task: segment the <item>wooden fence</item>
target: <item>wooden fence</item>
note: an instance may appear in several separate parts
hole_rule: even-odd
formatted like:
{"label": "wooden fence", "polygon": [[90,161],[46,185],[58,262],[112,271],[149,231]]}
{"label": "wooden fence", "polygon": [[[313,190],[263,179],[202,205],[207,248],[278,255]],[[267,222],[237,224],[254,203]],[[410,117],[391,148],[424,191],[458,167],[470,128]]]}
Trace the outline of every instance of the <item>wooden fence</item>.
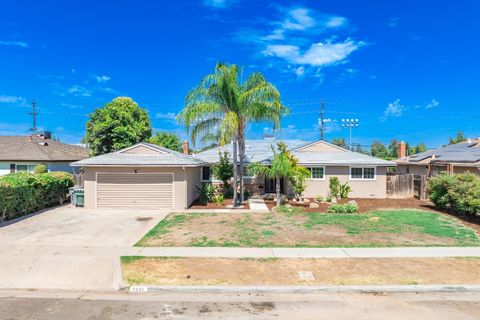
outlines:
{"label": "wooden fence", "polygon": [[421,200],[426,200],[427,196],[425,191],[426,183],[426,175],[401,174],[387,174],[387,198],[400,199],[412,198],[414,197]]}

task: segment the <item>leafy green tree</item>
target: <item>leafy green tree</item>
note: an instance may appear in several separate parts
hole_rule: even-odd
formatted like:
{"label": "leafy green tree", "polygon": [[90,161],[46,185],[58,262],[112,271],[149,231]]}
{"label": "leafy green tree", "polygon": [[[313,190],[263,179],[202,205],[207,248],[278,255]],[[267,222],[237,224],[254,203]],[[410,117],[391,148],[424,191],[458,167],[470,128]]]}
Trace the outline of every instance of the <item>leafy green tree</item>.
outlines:
{"label": "leafy green tree", "polygon": [[266,81],[261,73],[252,73],[243,84],[239,80],[242,69],[235,65],[230,65],[222,63],[217,63],[215,73],[205,76],[197,87],[189,92],[185,102],[186,106],[176,118],[184,124],[194,143],[199,139],[218,137],[220,146],[232,141],[233,177],[233,188],[234,193],[233,200],[234,206],[238,206],[238,196],[237,192],[239,180],[241,193],[240,201],[243,201],[243,170],[245,154],[245,128],[250,121],[272,121],[275,129],[279,127],[281,117],[287,110],[280,102],[280,95],[277,89],[270,83]]}
{"label": "leafy green tree", "polygon": [[271,164],[267,166],[257,162],[249,164],[249,170],[255,174],[261,174],[271,179],[275,179],[276,187],[276,205],[277,207],[281,205],[281,179],[286,178],[298,188],[298,183],[303,184],[303,181],[310,176],[310,172],[305,168],[298,165],[298,160],[287,150],[286,146],[283,142],[279,142],[277,146],[278,148],[278,153],[272,146],[272,150],[274,154]]}
{"label": "leafy green tree", "polygon": [[219,150],[219,162],[214,165],[213,168],[213,173],[215,177],[219,179],[223,182],[224,188],[226,190],[228,190],[229,184],[228,186],[228,182],[233,176],[233,167],[231,163],[230,164],[229,153],[227,152],[220,152]]}
{"label": "leafy green tree", "polygon": [[467,138],[464,136],[462,131],[458,131],[456,137],[452,138],[449,139],[449,144],[455,144],[467,141]]}
{"label": "leafy green tree", "polygon": [[151,123],[146,110],[139,107],[138,104],[128,97],[117,97],[103,107],[97,109],[89,115],[89,119],[86,124],[86,131],[85,142],[89,145],[92,155],[99,155],[112,152],[146,140],[152,136]]}
{"label": "leafy green tree", "polygon": [[378,141],[374,141],[371,146],[371,151],[373,156],[375,157],[382,158],[384,159],[388,157],[388,151],[386,147],[382,142]]}
{"label": "leafy green tree", "polygon": [[336,145],[340,147],[347,148],[347,144],[346,143],[345,138],[341,137],[343,138],[335,138],[332,140],[332,144]]}
{"label": "leafy green tree", "polygon": [[397,139],[392,139],[390,143],[387,148],[388,152],[388,157],[392,159],[398,158],[398,147],[399,141],[395,140]]}
{"label": "leafy green tree", "polygon": [[413,154],[416,154],[421,153],[427,151],[427,148],[425,144],[424,143],[420,143],[416,145],[415,149]]}
{"label": "leafy green tree", "polygon": [[164,147],[168,149],[180,152],[184,151],[183,150],[182,143],[179,136],[176,134],[172,132],[162,132],[156,131],[154,135],[148,139],[148,142],[154,144]]}

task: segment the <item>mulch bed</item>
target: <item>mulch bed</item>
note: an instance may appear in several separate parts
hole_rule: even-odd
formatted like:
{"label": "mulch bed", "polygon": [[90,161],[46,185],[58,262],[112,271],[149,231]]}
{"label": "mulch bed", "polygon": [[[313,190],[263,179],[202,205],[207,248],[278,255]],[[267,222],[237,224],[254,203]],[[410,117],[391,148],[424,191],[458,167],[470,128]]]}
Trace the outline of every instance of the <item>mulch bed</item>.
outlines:
{"label": "mulch bed", "polygon": [[[233,203],[233,199],[225,199],[224,202],[223,206],[219,206],[214,203],[213,202],[206,205],[196,201],[188,208],[190,209],[231,209],[231,207],[229,208],[226,206],[231,206]],[[245,201],[242,209],[249,209],[249,205],[248,201]]]}

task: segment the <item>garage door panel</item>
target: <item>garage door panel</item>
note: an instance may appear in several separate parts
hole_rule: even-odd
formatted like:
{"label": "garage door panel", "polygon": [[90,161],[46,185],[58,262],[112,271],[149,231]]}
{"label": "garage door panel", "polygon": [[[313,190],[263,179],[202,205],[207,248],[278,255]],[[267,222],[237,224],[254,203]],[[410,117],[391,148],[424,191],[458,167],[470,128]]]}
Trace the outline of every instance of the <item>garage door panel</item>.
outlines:
{"label": "garage door panel", "polygon": [[116,173],[110,174],[99,173],[97,176],[97,207],[102,208],[117,208],[121,209],[132,208],[173,208],[173,175],[165,173],[159,174],[132,174]]}

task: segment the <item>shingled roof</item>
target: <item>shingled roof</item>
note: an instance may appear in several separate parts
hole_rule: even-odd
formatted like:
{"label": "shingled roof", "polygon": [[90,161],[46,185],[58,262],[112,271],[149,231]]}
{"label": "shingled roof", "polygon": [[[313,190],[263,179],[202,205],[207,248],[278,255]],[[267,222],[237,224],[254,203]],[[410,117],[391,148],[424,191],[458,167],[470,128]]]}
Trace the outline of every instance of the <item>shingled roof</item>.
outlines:
{"label": "shingled roof", "polygon": [[88,158],[89,154],[87,149],[83,147],[67,144],[57,141],[34,136],[0,136],[0,161],[43,161],[47,162],[66,161],[75,161]]}

